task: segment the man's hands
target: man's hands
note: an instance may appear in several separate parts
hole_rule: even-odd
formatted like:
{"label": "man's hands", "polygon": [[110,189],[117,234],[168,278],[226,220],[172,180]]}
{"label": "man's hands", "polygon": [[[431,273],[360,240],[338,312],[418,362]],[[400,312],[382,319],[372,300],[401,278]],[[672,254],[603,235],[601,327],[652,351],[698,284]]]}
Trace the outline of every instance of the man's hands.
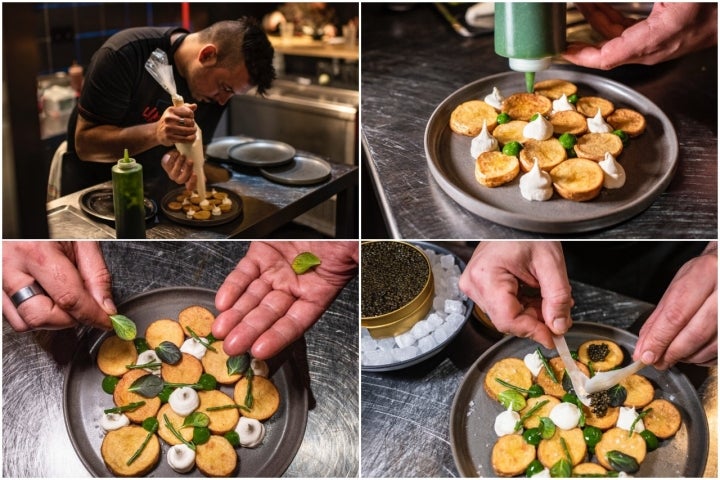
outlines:
{"label": "man's hands", "polygon": [[158,143],[165,146],[172,146],[177,143],[192,143],[196,137],[197,128],[194,119],[194,113],[197,108],[197,104],[183,104],[185,105],[168,107],[165,111],[160,119],[156,123],[156,135]]}

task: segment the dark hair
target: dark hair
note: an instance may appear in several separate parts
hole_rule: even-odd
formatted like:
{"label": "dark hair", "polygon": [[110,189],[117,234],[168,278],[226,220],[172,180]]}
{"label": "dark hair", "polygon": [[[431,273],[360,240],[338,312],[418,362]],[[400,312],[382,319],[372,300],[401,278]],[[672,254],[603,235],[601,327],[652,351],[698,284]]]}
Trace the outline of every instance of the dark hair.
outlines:
{"label": "dark hair", "polygon": [[252,84],[257,87],[257,93],[263,95],[270,87],[272,82],[276,77],[273,61],[274,50],[269,40],[257,20],[251,17],[242,17],[237,20],[220,21],[198,32],[201,41],[210,41],[216,44],[218,48],[218,65],[225,67],[233,67],[239,65],[244,61]]}

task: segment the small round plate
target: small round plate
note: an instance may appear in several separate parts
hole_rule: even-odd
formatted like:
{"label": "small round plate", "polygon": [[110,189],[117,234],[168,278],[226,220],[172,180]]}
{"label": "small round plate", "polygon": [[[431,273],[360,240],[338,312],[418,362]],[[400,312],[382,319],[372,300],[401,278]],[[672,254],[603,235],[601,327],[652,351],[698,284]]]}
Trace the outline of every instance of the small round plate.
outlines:
{"label": "small round plate", "polygon": [[260,171],[263,176],[268,179],[275,182],[287,185],[310,185],[322,182],[330,178],[332,168],[330,164],[322,158],[315,156],[303,154],[297,154],[290,163],[278,167],[262,168]]}
{"label": "small round plate", "polygon": [[225,160],[229,160],[229,151],[232,147],[252,141],[253,139],[249,137],[237,136],[230,136],[228,137],[220,137],[215,139],[207,145],[205,152],[207,157],[212,159]]}
{"label": "small round plate", "polygon": [[230,212],[225,212],[218,216],[212,216],[207,220],[189,219],[183,210],[178,211],[172,210],[168,207],[169,202],[177,201],[177,197],[181,195],[185,192],[185,188],[181,187],[168,192],[163,198],[161,202],[161,211],[171,220],[178,223],[194,227],[211,227],[224,224],[234,220],[240,215],[243,209],[243,203],[242,198],[233,191],[219,187],[209,187],[209,191],[213,189],[218,192],[226,193],[233,203]]}
{"label": "small round plate", "polygon": [[[81,210],[91,217],[101,221],[110,222],[114,224],[115,220],[113,200],[113,192],[112,188],[103,187],[87,191],[80,198],[79,203]],[[145,197],[144,202],[145,206],[146,220],[152,219],[157,213],[157,206],[153,200]]]}
{"label": "small round plate", "polygon": [[271,140],[256,140],[237,145],[232,147],[228,150],[228,160],[236,162],[240,165],[254,167],[270,167],[279,166],[291,162],[296,153],[295,148],[285,143]]}

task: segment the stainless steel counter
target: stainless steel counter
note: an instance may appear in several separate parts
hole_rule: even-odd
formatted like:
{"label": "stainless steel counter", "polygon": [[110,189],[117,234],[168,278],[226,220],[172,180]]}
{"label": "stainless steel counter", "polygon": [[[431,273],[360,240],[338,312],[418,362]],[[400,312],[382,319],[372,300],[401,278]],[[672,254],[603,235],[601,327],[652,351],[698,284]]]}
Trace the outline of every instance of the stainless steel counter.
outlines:
{"label": "stainless steel counter", "polygon": [[[2,477],[90,477],[71,445],[63,417],[63,380],[78,341],[76,330],[17,334],[3,321],[3,404],[2,408],[3,444]],[[312,398],[304,440],[291,465],[285,473],[285,477],[354,477],[358,475],[358,341],[357,337],[358,283],[357,278],[349,283],[318,322],[306,334],[307,360]],[[102,242],[102,248],[113,278],[113,294],[117,304],[135,294],[168,286],[198,286],[216,290],[247,250],[247,242]]]}

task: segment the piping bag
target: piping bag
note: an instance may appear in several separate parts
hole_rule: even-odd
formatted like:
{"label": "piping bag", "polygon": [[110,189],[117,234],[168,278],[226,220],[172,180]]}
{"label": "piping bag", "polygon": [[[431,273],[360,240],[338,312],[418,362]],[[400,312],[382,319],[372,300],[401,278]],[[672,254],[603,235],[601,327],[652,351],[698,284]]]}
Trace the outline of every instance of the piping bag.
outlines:
{"label": "piping bag", "polygon": [[[173,74],[173,69],[168,60],[167,53],[160,49],[155,49],[151,54],[145,64],[145,68],[150,74],[170,95],[174,106],[181,106],[185,103],[183,97],[177,94],[177,90]],[[197,178],[197,190],[201,201],[206,199],[206,181],[204,173],[204,155],[201,129],[196,123],[196,139],[192,144],[184,143],[176,143],[175,146],[180,153],[193,161],[193,170]]]}

